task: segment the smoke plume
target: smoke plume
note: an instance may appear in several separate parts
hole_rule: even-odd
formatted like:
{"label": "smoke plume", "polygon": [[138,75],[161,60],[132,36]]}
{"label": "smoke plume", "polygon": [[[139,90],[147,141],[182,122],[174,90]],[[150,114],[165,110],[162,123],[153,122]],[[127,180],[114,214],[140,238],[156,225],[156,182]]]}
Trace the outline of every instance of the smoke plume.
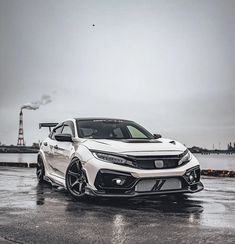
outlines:
{"label": "smoke plume", "polygon": [[30,110],[35,110],[40,109],[38,108],[42,105],[45,105],[52,102],[52,99],[50,95],[44,94],[46,95],[42,95],[41,99],[37,101],[29,103],[27,103],[22,106],[21,105],[21,110],[25,109]]}

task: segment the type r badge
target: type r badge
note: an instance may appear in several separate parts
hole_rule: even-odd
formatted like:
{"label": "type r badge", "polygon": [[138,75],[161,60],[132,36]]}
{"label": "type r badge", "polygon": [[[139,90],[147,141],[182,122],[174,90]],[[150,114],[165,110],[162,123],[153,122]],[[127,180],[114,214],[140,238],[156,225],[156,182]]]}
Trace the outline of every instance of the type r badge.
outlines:
{"label": "type r badge", "polygon": [[164,164],[163,160],[155,160],[154,163],[156,168],[163,168]]}

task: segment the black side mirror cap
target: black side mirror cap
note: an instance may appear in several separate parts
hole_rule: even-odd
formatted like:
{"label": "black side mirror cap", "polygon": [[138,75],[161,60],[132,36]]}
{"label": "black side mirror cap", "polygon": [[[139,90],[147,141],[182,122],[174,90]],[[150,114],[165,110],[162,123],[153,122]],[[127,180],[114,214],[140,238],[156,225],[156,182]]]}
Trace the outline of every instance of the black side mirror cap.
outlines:
{"label": "black side mirror cap", "polygon": [[57,141],[72,142],[73,142],[72,137],[72,135],[70,134],[57,134],[56,136],[55,134],[55,138]]}
{"label": "black side mirror cap", "polygon": [[154,139],[158,139],[162,137],[162,135],[160,134],[153,134],[154,138]]}

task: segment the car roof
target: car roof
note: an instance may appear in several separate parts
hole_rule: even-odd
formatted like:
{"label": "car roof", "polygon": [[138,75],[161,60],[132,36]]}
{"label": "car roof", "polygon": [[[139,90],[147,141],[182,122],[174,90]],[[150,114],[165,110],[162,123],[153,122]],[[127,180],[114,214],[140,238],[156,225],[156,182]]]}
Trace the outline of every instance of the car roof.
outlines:
{"label": "car roof", "polygon": [[77,121],[87,121],[102,120],[107,120],[111,121],[109,120],[114,121],[132,121],[130,120],[120,119],[116,118],[112,118],[98,117],[86,117],[84,118],[73,118]]}

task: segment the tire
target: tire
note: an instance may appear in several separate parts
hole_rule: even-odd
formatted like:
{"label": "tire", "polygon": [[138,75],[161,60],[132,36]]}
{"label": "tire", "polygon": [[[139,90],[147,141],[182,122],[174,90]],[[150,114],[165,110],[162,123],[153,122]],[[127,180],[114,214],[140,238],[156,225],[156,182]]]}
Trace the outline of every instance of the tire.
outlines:
{"label": "tire", "polygon": [[36,171],[37,178],[39,183],[43,183],[45,182],[44,178],[45,174],[45,170],[42,158],[40,157],[38,157]]}
{"label": "tire", "polygon": [[85,189],[85,188],[87,184],[87,179],[85,171],[84,171],[80,162],[78,159],[73,159],[67,169],[66,174],[66,187],[68,191],[72,197],[78,200],[86,198]]}

